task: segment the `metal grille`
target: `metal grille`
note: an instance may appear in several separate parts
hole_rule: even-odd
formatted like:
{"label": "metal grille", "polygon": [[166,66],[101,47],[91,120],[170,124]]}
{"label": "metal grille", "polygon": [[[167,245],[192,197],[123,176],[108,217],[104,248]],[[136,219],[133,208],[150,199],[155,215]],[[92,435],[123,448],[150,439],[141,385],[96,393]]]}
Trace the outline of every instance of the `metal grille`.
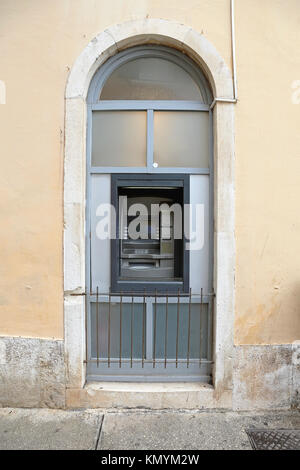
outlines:
{"label": "metal grille", "polygon": [[121,373],[139,373],[153,375],[157,373],[161,375],[172,369],[173,376],[185,369],[184,375],[200,373],[207,378],[212,362],[212,310],[213,294],[204,294],[202,288],[200,294],[192,294],[191,289],[187,295],[180,292],[174,293],[133,293],[100,293],[98,287],[95,292],[91,292],[87,297],[88,309],[87,335],[88,339],[86,360],[92,375],[101,374],[110,370],[111,375]]}
{"label": "metal grille", "polygon": [[283,430],[262,430],[252,429],[246,431],[253,449],[258,450],[300,450],[300,430],[285,429]]}

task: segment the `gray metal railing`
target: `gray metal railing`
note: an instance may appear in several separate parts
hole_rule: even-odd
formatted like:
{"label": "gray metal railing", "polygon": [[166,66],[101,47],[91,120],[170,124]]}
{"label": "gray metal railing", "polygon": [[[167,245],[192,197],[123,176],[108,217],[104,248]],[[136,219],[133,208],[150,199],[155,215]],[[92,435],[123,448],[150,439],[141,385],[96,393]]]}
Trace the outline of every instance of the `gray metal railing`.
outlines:
{"label": "gray metal railing", "polygon": [[97,366],[97,368],[126,367],[132,369],[138,364],[143,368],[165,369],[172,364],[175,369],[184,367],[188,369],[191,365],[200,367],[204,363],[212,363],[213,298],[213,293],[204,293],[202,288],[199,294],[177,292],[178,293],[140,292],[101,293],[97,287],[95,292],[91,292],[86,296],[89,313],[89,321],[87,321],[87,355],[86,362]]}

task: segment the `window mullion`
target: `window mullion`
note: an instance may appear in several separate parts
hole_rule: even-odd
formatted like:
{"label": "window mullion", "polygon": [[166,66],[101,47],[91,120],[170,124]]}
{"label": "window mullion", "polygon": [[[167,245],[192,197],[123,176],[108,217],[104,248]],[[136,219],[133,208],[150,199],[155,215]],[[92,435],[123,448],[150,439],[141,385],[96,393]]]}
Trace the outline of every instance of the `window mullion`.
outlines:
{"label": "window mullion", "polygon": [[149,172],[153,172],[154,152],[154,116],[153,109],[148,109],[147,112],[147,169]]}

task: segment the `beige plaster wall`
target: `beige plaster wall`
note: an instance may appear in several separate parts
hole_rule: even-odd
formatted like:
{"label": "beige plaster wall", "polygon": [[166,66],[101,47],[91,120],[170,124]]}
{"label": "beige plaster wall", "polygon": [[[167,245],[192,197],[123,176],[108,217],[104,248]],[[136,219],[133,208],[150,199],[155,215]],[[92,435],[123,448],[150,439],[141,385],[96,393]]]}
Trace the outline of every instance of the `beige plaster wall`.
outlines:
{"label": "beige plaster wall", "polygon": [[247,344],[264,343],[287,343],[300,338],[300,269],[298,251],[300,236],[299,186],[300,176],[300,104],[293,104],[293,82],[300,79],[300,5],[298,1],[260,0],[237,1],[237,59],[239,91],[239,101],[236,110],[236,222],[237,263],[236,278],[236,314],[235,343]]}
{"label": "beige plaster wall", "polygon": [[[0,0],[0,79],[6,83],[6,105],[0,105],[1,152],[0,245],[0,335],[63,338],[63,266],[62,262],[64,97],[66,80],[72,64],[89,41],[98,33],[113,24],[144,17],[161,18],[181,22],[203,33],[216,48],[230,67],[231,60],[230,39],[230,0],[170,0],[163,2],[159,0],[113,0],[109,2],[105,0]],[[298,0],[236,0],[237,69],[238,73],[239,101],[236,107],[236,233],[237,251],[236,274],[236,323],[235,340],[236,344],[281,343],[291,342],[300,337],[300,272],[297,252],[300,235],[299,201],[300,154],[300,106],[292,102],[292,82],[300,78],[300,6]]]}

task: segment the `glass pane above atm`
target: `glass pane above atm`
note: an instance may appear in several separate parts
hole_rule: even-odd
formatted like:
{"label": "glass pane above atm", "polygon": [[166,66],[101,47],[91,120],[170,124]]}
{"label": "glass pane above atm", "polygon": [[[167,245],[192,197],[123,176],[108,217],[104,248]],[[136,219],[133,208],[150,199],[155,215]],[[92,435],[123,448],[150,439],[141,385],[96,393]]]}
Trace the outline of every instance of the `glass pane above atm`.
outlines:
{"label": "glass pane above atm", "polygon": [[147,121],[147,113],[144,111],[94,111],[92,115],[92,166],[109,167],[119,167],[123,166],[142,167],[146,167],[146,145],[147,139],[146,135]]}
{"label": "glass pane above atm", "polygon": [[209,112],[185,111],[154,111],[154,162],[160,167],[209,168]]}

